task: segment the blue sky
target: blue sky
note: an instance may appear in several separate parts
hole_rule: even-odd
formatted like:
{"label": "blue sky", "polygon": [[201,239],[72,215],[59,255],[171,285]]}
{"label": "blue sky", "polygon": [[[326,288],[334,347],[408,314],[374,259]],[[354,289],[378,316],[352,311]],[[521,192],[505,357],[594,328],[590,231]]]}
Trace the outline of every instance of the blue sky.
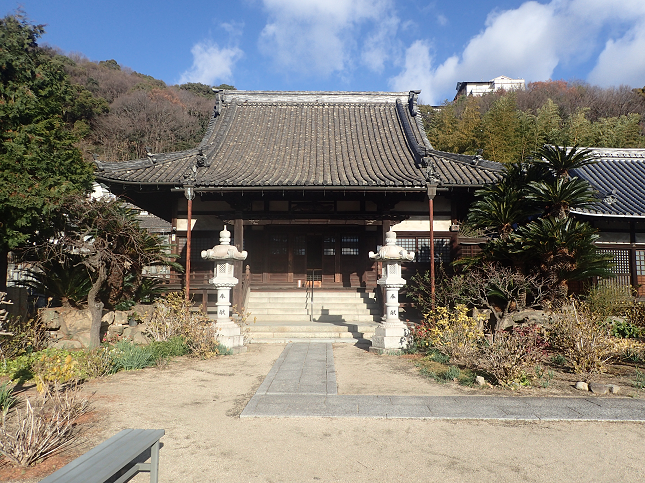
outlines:
{"label": "blue sky", "polygon": [[134,70],[163,80],[168,84],[199,82],[214,85],[226,83],[245,90],[298,90],[403,91],[422,88],[421,101],[435,105],[454,97],[456,82],[487,80],[502,75],[534,81],[551,79],[582,80],[605,87],[623,85],[642,88],[645,84],[645,0],[569,0],[535,1],[435,0],[241,0],[237,1],[113,0],[109,2],[86,0],[0,0],[3,16],[21,6],[32,22],[47,24],[42,42],[55,46],[67,53],[80,52],[93,61],[112,59]]}

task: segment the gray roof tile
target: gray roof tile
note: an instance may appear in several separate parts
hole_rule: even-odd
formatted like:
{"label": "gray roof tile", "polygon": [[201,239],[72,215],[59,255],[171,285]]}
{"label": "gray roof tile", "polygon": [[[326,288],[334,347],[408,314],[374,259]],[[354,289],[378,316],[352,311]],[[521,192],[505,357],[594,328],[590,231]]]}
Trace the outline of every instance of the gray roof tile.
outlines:
{"label": "gray roof tile", "polygon": [[197,148],[180,152],[154,155],[147,159],[115,163],[97,163],[100,170],[97,177],[105,182],[182,186],[196,164],[195,185],[205,187],[415,187],[425,187],[425,171],[422,166],[424,156],[435,162],[442,186],[478,186],[492,182],[499,176],[500,165],[482,160],[477,157],[443,153],[432,149],[416,111],[416,100],[407,93],[295,92],[225,91],[204,137]]}
{"label": "gray roof tile", "polygon": [[577,176],[588,181],[598,190],[601,201],[587,208],[573,210],[577,213],[598,216],[645,218],[645,149],[625,149],[591,148],[598,162],[573,171],[572,176]]}

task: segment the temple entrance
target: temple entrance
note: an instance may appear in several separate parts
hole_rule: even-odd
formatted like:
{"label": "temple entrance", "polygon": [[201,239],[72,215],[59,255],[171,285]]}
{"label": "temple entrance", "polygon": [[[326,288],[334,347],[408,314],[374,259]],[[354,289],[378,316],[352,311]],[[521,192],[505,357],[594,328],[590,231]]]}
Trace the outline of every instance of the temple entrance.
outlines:
{"label": "temple entrance", "polygon": [[254,285],[265,284],[276,286],[291,287],[303,286],[311,277],[323,287],[375,287],[377,277],[374,264],[368,257],[369,250],[376,250],[377,231],[368,232],[362,227],[341,227],[327,226],[318,228],[281,225],[274,226],[269,225],[260,230],[245,230],[245,247],[249,253],[248,263],[252,274],[251,280]]}

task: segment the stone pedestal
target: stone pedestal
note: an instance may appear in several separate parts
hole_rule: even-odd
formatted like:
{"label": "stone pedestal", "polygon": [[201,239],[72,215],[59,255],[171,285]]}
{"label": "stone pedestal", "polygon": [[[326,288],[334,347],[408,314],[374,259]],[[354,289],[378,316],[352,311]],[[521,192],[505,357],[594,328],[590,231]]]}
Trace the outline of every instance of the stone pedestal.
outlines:
{"label": "stone pedestal", "polygon": [[369,252],[370,258],[383,262],[383,277],[376,282],[381,286],[385,299],[385,312],[381,326],[376,328],[372,341],[371,352],[382,353],[399,353],[409,346],[409,329],[399,318],[399,303],[398,296],[399,290],[407,283],[401,276],[401,265],[403,261],[412,261],[415,253],[409,253],[401,247],[396,245],[396,233],[391,231],[386,234],[386,245],[380,248],[378,253]]}
{"label": "stone pedestal", "polygon": [[230,289],[238,283],[238,279],[234,277],[234,261],[245,260],[247,256],[247,251],[239,252],[236,247],[230,245],[230,233],[224,226],[224,230],[220,232],[220,244],[211,249],[202,251],[202,258],[215,261],[214,274],[213,278],[209,280],[210,284],[217,288],[217,313],[214,325],[217,341],[222,345],[230,349],[235,353],[244,352],[246,349],[240,327],[230,317]]}

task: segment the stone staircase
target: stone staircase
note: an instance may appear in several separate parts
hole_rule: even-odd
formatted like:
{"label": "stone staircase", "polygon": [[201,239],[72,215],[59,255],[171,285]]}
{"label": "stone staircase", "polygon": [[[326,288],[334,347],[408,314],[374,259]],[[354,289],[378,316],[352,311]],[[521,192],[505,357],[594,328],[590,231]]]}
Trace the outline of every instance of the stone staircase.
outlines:
{"label": "stone staircase", "polygon": [[314,294],[313,313],[313,321],[310,320],[311,306],[308,302],[306,293],[304,289],[300,291],[268,291],[252,290],[248,298],[246,311],[250,313],[248,320],[250,343],[284,343],[292,341],[326,341],[351,343],[368,346],[381,317],[380,309],[373,293],[367,293],[363,290],[316,290]]}

